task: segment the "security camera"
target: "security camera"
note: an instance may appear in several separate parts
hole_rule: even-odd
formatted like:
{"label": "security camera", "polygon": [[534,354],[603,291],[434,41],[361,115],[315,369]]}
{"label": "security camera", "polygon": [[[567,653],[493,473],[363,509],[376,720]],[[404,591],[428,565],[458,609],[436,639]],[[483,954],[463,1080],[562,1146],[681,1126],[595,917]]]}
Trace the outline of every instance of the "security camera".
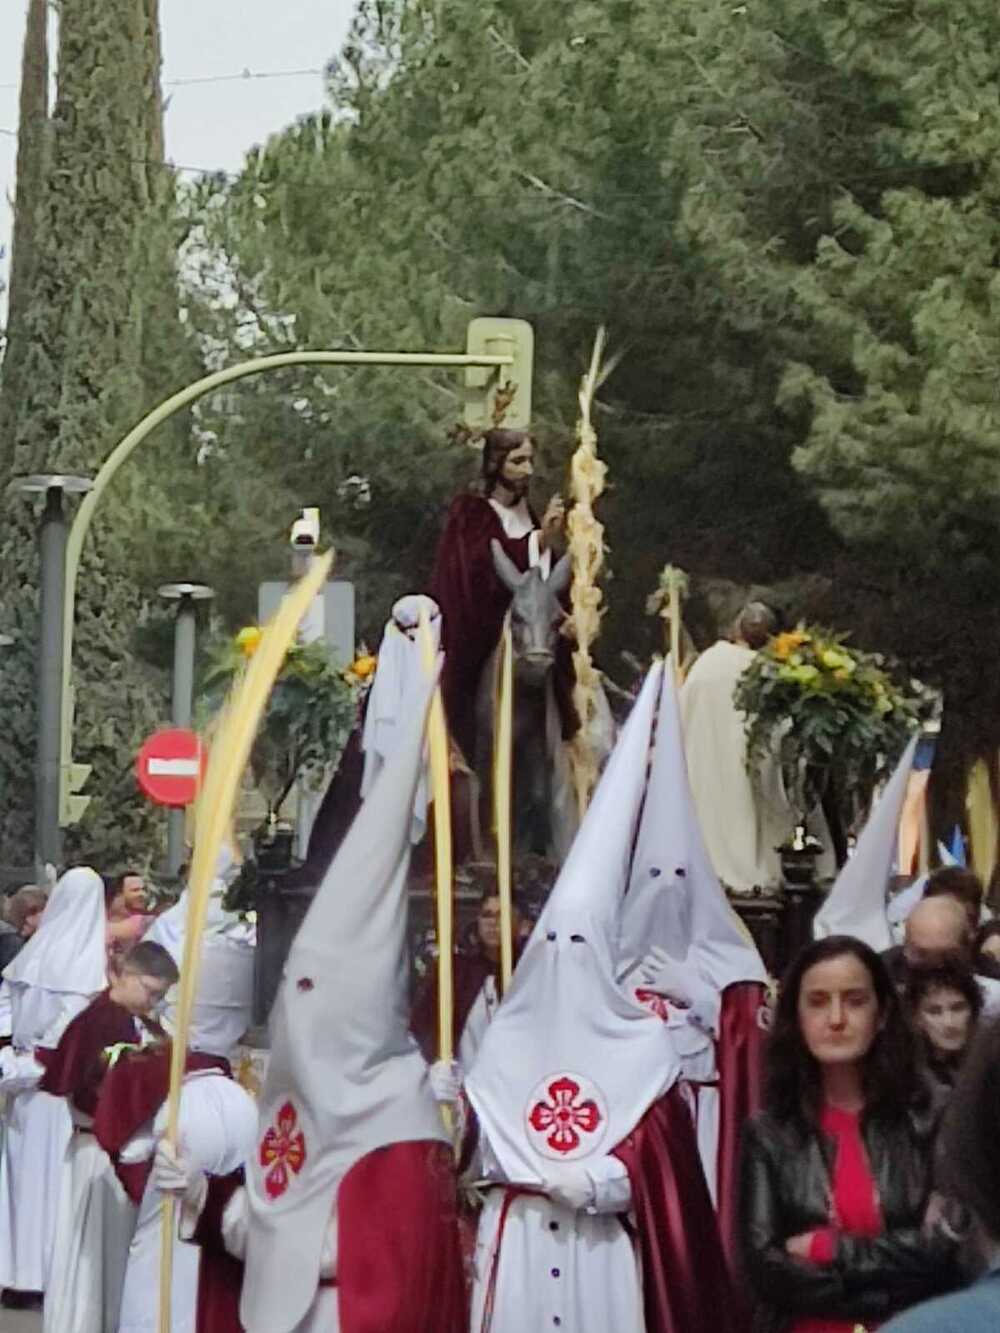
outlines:
{"label": "security camera", "polygon": [[303,509],[299,517],[292,525],[290,536],[290,545],[297,550],[311,550],[318,545],[320,533],[320,512],[317,507]]}

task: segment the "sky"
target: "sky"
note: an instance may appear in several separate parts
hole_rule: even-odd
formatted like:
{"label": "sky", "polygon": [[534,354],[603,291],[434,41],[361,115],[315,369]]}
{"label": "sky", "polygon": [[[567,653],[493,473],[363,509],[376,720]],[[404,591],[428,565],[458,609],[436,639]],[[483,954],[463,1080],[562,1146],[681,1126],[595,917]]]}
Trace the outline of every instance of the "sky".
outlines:
{"label": "sky", "polygon": [[[355,4],[349,0],[160,0],[163,34],[167,156],[179,166],[236,171],[248,149],[323,103],[323,66],[342,44]],[[4,131],[16,131],[20,58],[27,0],[0,0],[0,245],[6,252],[0,271],[6,277],[12,217],[10,203],[15,187],[16,140]],[[245,70],[254,75],[281,75],[285,77],[244,78]]]}

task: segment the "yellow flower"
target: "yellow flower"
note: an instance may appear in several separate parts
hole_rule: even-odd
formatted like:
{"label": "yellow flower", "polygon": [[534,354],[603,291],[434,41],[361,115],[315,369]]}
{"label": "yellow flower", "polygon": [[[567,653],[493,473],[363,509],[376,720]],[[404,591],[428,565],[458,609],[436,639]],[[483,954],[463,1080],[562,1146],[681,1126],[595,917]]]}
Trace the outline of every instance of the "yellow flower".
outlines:
{"label": "yellow flower", "polygon": [[236,637],[236,644],[248,659],[252,657],[259,646],[264,633],[258,626],[247,626],[240,630]]}
{"label": "yellow flower", "polygon": [[787,660],[802,643],[807,641],[808,637],[801,630],[792,632],[784,632],[776,636],[772,644],[772,652],[774,656],[783,661]]}
{"label": "yellow flower", "polygon": [[377,657],[372,654],[363,654],[356,658],[349,669],[351,675],[360,680],[366,680],[374,674],[377,666]]}

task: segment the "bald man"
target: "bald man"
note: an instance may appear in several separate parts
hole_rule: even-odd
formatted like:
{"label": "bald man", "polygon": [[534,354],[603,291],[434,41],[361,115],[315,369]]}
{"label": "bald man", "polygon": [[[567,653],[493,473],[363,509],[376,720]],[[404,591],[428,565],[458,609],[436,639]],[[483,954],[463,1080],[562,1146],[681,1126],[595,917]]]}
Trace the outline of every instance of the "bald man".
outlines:
{"label": "bald man", "polygon": [[[973,937],[967,912],[957,898],[942,895],[923,899],[912,911],[906,922],[904,943],[899,950],[890,950],[885,958],[897,986],[904,989],[911,971],[955,962],[973,969]],[[1000,981],[976,974],[976,980],[983,995],[983,1014],[990,1017],[1000,1013]]]}

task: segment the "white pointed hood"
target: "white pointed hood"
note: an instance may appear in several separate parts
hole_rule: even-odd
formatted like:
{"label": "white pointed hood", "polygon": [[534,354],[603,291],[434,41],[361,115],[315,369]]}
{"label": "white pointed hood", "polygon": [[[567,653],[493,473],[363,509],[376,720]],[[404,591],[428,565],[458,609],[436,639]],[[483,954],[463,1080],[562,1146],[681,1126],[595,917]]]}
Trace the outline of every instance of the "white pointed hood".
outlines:
{"label": "white pointed hood", "polygon": [[[413,682],[423,678],[422,654],[417,635],[422,608],[426,610],[435,650],[441,641],[441,613],[435,601],[423,595],[409,595],[396,602],[385,628],[378,655],[375,676],[368,699],[362,738],[364,765],[361,786],[362,799],[367,797],[382,769],[400,743],[403,728],[405,700],[412,694]],[[417,844],[425,834],[428,797],[426,767],[423,765],[414,801],[412,841]]]}
{"label": "white pointed hood", "polygon": [[919,738],[916,734],[908,744],[891,778],[878,800],[859,838],[853,854],[841,871],[814,920],[813,933],[816,939],[838,934],[854,936],[880,952],[892,947],[893,938],[887,914],[887,887],[898,842],[898,827],[909,776]]}
{"label": "white pointed hood", "polygon": [[666,1026],[627,997],[615,980],[618,915],[627,880],[645,786],[650,740],[663,666],[653,666],[609,761],[555,887],[520,960],[511,987],[487,1032],[466,1082],[466,1090],[493,1154],[506,1180],[527,1185],[540,1183],[552,1161],[579,1161],[606,1155],[632,1131],[647,1109],[674,1083],[680,1062]]}
{"label": "white pointed hood", "polygon": [[50,895],[37,930],[2,974],[8,982],[35,986],[55,992],[94,995],[103,990],[106,984],[106,936],[107,926],[104,885],[100,876],[88,866],[68,870],[57,882]]}
{"label": "white pointed hood", "polygon": [[662,691],[647,792],[634,855],[628,891],[621,914],[620,973],[628,973],[655,945],[665,950],[679,963],[694,968],[699,978],[713,987],[719,997],[728,986],[742,982],[768,982],[767,972],[754,941],[727,899],[704,844],[689,783],[674,673],[668,660],[663,677]]}
{"label": "white pointed hood", "polygon": [[425,720],[432,690],[426,678],[416,682],[403,710],[398,743],[349,830],[292,945],[271,1019],[271,1057],[261,1100],[261,1128],[256,1154],[248,1165],[250,1224],[240,1318],[247,1333],[287,1333],[299,1324],[316,1295],[323,1244],[341,1180],[358,1159],[387,1144],[420,1140],[447,1141],[424,1063],[409,1029],[409,980],[406,891],[413,801],[423,762]]}

